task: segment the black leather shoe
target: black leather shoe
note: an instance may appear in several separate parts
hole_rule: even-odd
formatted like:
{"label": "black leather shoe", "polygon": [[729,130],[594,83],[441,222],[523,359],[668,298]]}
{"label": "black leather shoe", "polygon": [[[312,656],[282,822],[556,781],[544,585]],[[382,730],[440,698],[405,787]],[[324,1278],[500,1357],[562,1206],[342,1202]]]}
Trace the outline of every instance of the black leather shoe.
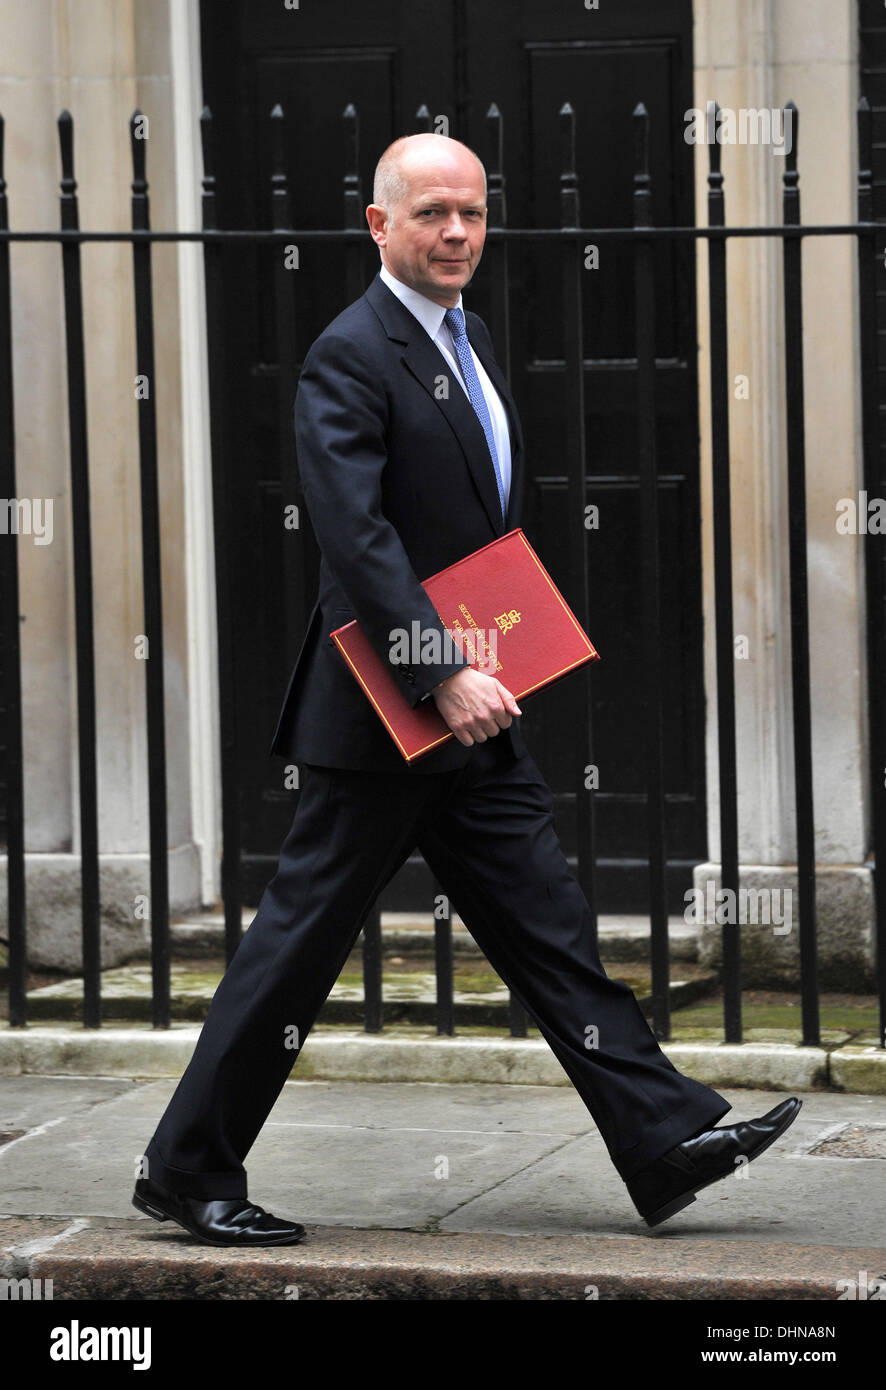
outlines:
{"label": "black leather shoe", "polygon": [[708,1185],[735,1172],[738,1160],[750,1161],[769,1147],[792,1124],[803,1102],[792,1096],[760,1118],[706,1130],[682,1142],[628,1180],[626,1184],[631,1199],[648,1226],[658,1225],[694,1201],[697,1192]]}
{"label": "black leather shoe", "polygon": [[198,1238],[212,1245],[241,1246],[275,1246],[301,1243],[306,1233],[302,1225],[275,1217],[245,1198],[203,1199],[175,1193],[151,1179],[137,1179],[132,1203],[137,1209],[158,1221],[172,1219]]}

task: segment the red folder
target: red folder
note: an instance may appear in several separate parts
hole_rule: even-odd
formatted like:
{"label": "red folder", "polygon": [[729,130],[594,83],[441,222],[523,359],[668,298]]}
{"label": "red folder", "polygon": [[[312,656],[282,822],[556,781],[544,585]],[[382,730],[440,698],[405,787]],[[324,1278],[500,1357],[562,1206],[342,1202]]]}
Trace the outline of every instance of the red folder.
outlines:
{"label": "red folder", "polygon": [[[498,679],[519,700],[584,664],[601,658],[527,540],[521,528],[515,529],[422,582],[457,650],[468,656],[470,665]],[[441,716],[432,697],[412,708],[389,670],[355,620],[329,633],[408,764],[454,736]],[[420,664],[424,641],[432,641],[415,620],[410,631],[402,628],[396,638],[402,657],[412,665]],[[454,659],[444,640],[433,654],[434,660]]]}

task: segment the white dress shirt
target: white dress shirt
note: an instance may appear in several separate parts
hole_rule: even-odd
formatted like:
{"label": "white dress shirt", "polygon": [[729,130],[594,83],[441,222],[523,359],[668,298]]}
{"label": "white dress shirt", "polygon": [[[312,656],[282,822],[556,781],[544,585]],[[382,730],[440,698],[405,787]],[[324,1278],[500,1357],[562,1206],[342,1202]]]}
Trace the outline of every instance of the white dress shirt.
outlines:
{"label": "white dress shirt", "polygon": [[[382,264],[379,274],[382,280],[419,322],[451,367],[457,381],[470,400],[455,351],[451,334],[444,320],[447,308],[403,283]],[[506,412],[500,397],[473,348],[469,345],[472,358],[489,412],[503,486],[506,508],[508,502],[511,479],[511,455],[509,426]],[[460,293],[456,307],[464,309]]]}
{"label": "white dress shirt", "polygon": [[[382,280],[419,322],[451,367],[455,377],[470,402],[470,398],[455,351],[451,333],[444,321],[446,308],[403,283],[382,264],[379,274]],[[502,480],[506,507],[508,502],[511,479],[511,458],[509,426],[505,409],[499,395],[469,342],[471,354],[489,412]],[[463,309],[461,293],[455,306]],[[432,691],[422,696],[422,701],[429,700]]]}

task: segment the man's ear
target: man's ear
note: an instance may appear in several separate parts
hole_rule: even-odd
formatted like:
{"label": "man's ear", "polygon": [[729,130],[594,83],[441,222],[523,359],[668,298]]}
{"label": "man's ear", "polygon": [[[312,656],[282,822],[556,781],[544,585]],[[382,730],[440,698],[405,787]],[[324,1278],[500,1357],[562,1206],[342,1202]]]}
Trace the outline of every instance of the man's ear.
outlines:
{"label": "man's ear", "polygon": [[375,242],[382,247],[386,245],[389,221],[387,211],[379,205],[373,203],[366,207],[365,213],[370,232]]}

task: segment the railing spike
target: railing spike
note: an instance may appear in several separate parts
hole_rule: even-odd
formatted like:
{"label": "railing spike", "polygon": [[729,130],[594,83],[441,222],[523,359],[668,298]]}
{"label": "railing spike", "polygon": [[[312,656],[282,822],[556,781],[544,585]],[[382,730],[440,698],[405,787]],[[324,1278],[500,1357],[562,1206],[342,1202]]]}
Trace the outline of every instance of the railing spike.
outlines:
{"label": "railing spike", "polygon": [[794,102],[789,99],[784,108],[784,133],[787,144],[788,129],[790,125],[790,144],[785,153],[787,170],[796,174],[798,166],[798,138],[799,112]]}
{"label": "railing spike", "polygon": [[63,109],[58,118],[58,126],[62,175],[62,186],[70,185],[71,192],[76,186],[74,175],[73,119],[69,110]]}
{"label": "railing spike", "polygon": [[136,108],[131,115],[129,124],[130,142],[133,170],[133,179],[132,188],[133,194],[142,193],[147,189],[146,176],[146,141],[138,136],[136,132],[143,115],[140,109]]}
{"label": "railing spike", "polygon": [[580,221],[578,187],[575,165],[575,112],[570,102],[565,101],[559,111],[561,160],[560,187],[560,217],[561,227],[577,227]]}
{"label": "railing spike", "polygon": [[709,152],[709,185],[714,178],[722,180],[721,167],[721,146],[717,138],[718,120],[720,109],[718,102],[713,99],[707,103],[706,114],[706,135]]}

